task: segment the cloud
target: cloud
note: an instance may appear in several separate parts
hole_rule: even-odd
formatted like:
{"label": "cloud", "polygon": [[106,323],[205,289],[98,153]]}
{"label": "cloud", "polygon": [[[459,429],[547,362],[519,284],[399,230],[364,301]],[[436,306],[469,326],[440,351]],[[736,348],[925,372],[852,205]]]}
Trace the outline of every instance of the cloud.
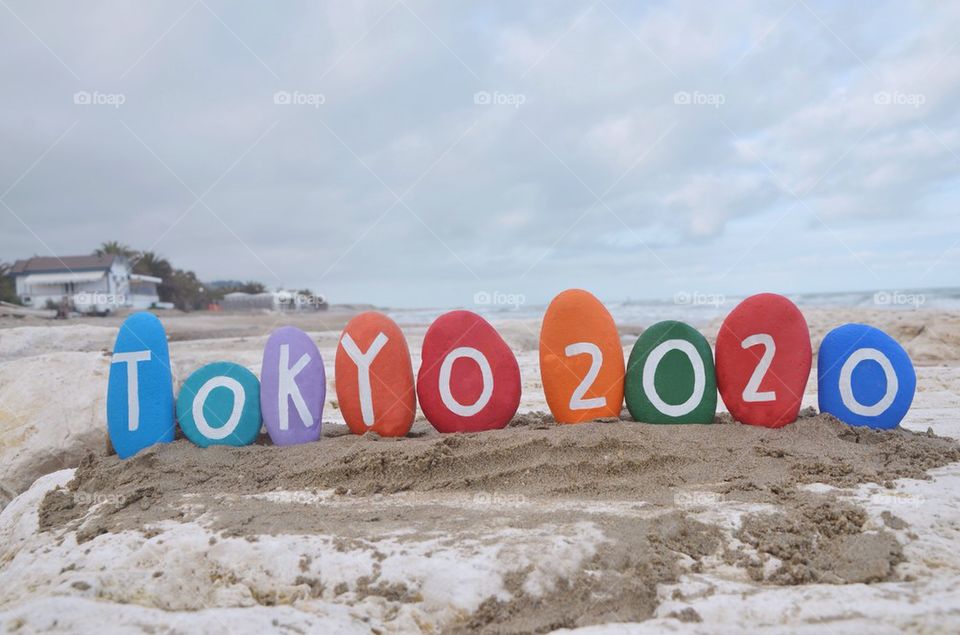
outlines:
{"label": "cloud", "polygon": [[[463,5],[405,1],[274,7],[193,1],[136,7],[100,2],[50,11],[44,3],[13,2],[0,24],[3,39],[0,180],[0,253],[7,259],[48,252],[81,253],[110,238],[153,249],[208,278],[258,278],[272,286],[314,287],[334,300],[433,305],[464,303],[477,288],[499,288],[539,302],[566,286],[581,283],[610,298],[665,295],[708,281],[734,294],[763,282],[784,291],[876,287],[878,270],[897,279],[879,286],[952,284],[948,235],[960,235],[955,209],[960,147],[960,47],[955,46],[959,9],[949,4],[877,3],[870,10],[815,2],[637,5],[625,2]],[[921,233],[913,242],[889,240],[915,230]],[[95,103],[74,103],[79,91]]]}

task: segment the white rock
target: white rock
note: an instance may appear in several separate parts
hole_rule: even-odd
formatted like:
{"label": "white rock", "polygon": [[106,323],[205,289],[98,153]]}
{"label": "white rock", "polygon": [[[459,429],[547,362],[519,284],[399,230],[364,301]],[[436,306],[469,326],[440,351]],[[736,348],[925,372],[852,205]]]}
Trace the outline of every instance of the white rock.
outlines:
{"label": "white rock", "polygon": [[[0,513],[0,539],[6,543],[0,561],[0,628],[22,628],[25,632],[100,631],[103,624],[118,632],[153,627],[160,631],[268,632],[277,630],[277,622],[305,632],[395,632],[438,631],[476,610],[489,596],[510,600],[504,579],[521,569],[530,571],[529,595],[539,595],[580,570],[595,552],[604,535],[593,523],[545,524],[534,527],[479,527],[454,538],[441,532],[406,531],[342,543],[342,536],[285,534],[260,536],[253,543],[241,537],[220,536],[203,525],[203,516],[196,522],[165,521],[151,526],[150,537],[136,530],[100,535],[78,546],[75,531],[61,528],[38,533],[36,509],[47,492],[69,481],[74,471],[64,470],[43,478]],[[401,598],[364,593],[363,578],[386,586],[403,585],[410,597]],[[451,497],[443,504],[470,504],[465,497]],[[384,505],[405,504],[392,496]],[[356,503],[329,501],[331,507]]]}
{"label": "white rock", "polygon": [[67,352],[26,357],[0,364],[0,485],[5,493],[5,499],[24,490],[40,476],[63,468],[76,466],[88,451],[103,451],[105,444],[105,400],[110,358],[100,353]]}
{"label": "white rock", "polygon": [[117,327],[96,326],[81,324],[68,325],[32,326],[0,329],[0,363],[22,358],[57,352],[93,352],[111,349],[117,332]]}

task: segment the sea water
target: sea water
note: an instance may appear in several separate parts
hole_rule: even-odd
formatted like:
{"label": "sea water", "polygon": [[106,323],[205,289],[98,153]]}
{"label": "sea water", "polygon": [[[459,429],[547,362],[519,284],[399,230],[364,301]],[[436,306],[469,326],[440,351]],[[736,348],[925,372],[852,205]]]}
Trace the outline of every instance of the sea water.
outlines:
{"label": "sea water", "polygon": [[[695,327],[701,327],[728,314],[745,296],[678,293],[672,298],[649,300],[604,300],[605,305],[618,324],[647,326],[660,321],[670,319],[686,322]],[[901,289],[820,293],[784,294],[801,308],[873,308],[883,310],[906,310],[931,309],[960,312],[960,287],[953,288]],[[477,304],[447,308],[387,309],[386,313],[400,325],[427,325],[444,312],[458,308],[476,312],[491,321],[510,320],[541,320],[547,305],[516,302],[512,304]]]}

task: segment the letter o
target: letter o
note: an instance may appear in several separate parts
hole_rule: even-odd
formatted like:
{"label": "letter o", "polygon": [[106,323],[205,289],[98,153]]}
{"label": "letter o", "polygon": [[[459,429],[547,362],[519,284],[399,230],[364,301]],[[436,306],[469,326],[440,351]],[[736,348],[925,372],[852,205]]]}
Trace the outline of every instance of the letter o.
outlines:
{"label": "letter o", "polygon": [[[460,416],[468,417],[477,414],[487,405],[492,396],[494,387],[492,370],[486,357],[477,348],[467,347],[458,347],[447,354],[442,363],[439,374],[439,390],[442,402],[452,412]],[[476,362],[480,369],[483,383],[481,394],[475,403],[470,405],[461,404],[453,397],[450,386],[453,363],[459,358],[469,358]]]}
{"label": "letter o", "polygon": [[[192,409],[194,421],[199,432],[210,440],[221,440],[232,434],[239,424],[246,397],[243,387],[238,381],[230,377],[218,376],[210,379],[204,383],[194,398]],[[232,412],[224,425],[216,428],[209,425],[204,414],[204,405],[209,394],[216,388],[226,388],[232,391],[234,397]]]}

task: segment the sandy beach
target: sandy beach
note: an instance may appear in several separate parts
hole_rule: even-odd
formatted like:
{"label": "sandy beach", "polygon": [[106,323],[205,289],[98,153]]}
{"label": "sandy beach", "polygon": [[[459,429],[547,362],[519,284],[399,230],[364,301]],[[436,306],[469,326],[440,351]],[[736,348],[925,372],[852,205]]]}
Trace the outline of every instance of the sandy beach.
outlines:
{"label": "sandy beach", "polygon": [[[202,364],[220,359],[238,362],[257,372],[269,330],[290,322],[308,331],[325,357],[329,385],[322,442],[289,448],[274,448],[266,438],[249,447],[199,449],[182,439],[122,461],[106,453],[103,399],[115,323],[95,319],[56,325],[4,323],[0,329],[0,399],[3,431],[3,481],[11,496],[26,490],[0,513],[0,582],[8,590],[0,606],[0,621],[8,631],[84,630],[107,620],[119,630],[257,630],[372,632],[534,632],[583,628],[585,632],[618,632],[625,623],[635,632],[811,631],[828,624],[832,632],[894,631],[955,632],[960,624],[960,397],[960,318],[933,310],[805,309],[815,349],[827,330],[846,320],[873,323],[902,341],[918,368],[918,394],[902,429],[886,432],[857,429],[816,413],[815,370],[807,387],[801,419],[780,430],[738,425],[725,412],[711,425],[655,426],[615,419],[562,427],[551,421],[539,385],[536,320],[506,320],[495,323],[520,360],[524,392],[519,414],[504,431],[439,436],[420,416],[407,439],[348,435],[337,409],[332,362],[340,329],[352,312],[293,317],[272,315],[165,315],[176,383]],[[404,327],[417,368],[425,324]],[[620,324],[626,353],[644,325]],[[712,344],[718,323],[703,328]],[[58,388],[70,397],[48,399]]]}

